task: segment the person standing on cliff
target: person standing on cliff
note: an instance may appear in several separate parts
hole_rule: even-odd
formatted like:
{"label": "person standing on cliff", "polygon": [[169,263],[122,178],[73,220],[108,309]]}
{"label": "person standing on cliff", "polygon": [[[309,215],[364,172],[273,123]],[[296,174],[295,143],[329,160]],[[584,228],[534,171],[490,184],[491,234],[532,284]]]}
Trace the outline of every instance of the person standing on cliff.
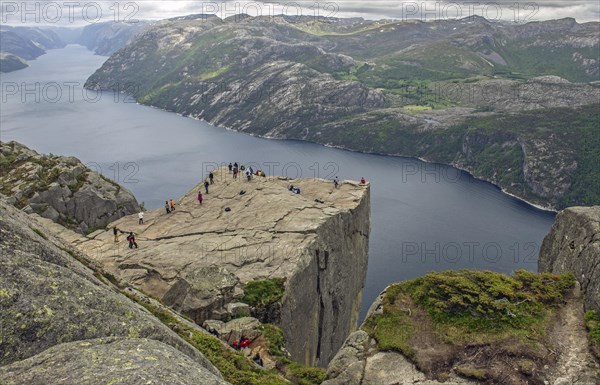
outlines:
{"label": "person standing on cliff", "polygon": [[207,194],[210,192],[208,190],[209,186],[209,182],[207,178],[204,183],[205,191],[206,195]]}
{"label": "person standing on cliff", "polygon": [[167,201],[165,201],[165,206],[166,212],[168,215],[171,211],[170,210],[169,202]]}
{"label": "person standing on cliff", "polygon": [[229,173],[232,173],[233,166],[232,163],[229,163],[228,167],[229,171]]}
{"label": "person standing on cliff", "polygon": [[233,168],[233,178],[236,179],[237,179],[238,169],[237,165],[236,167],[235,165]]}
{"label": "person standing on cliff", "polygon": [[119,231],[117,227],[115,226],[113,229],[114,238],[114,242],[117,243],[119,242],[118,237],[118,233]]}
{"label": "person standing on cliff", "polygon": [[334,179],[334,187],[337,188],[339,187],[339,181],[337,175]]}
{"label": "person standing on cliff", "polygon": [[212,172],[209,173],[209,178],[210,184],[214,184],[214,176]]}
{"label": "person standing on cliff", "polygon": [[171,211],[174,211],[175,209],[174,200],[172,199],[170,199],[170,207]]}
{"label": "person standing on cliff", "polygon": [[137,243],[135,241],[135,237],[133,233],[134,232],[130,232],[127,238],[127,239],[129,242],[129,248],[134,248],[134,246],[137,250],[138,246]]}
{"label": "person standing on cliff", "polygon": [[198,196],[197,198],[199,202],[200,207],[201,206],[203,201],[203,197],[201,191],[198,192]]}
{"label": "person standing on cliff", "polygon": [[139,223],[141,226],[144,222],[144,215],[143,211],[140,211],[138,214]]}

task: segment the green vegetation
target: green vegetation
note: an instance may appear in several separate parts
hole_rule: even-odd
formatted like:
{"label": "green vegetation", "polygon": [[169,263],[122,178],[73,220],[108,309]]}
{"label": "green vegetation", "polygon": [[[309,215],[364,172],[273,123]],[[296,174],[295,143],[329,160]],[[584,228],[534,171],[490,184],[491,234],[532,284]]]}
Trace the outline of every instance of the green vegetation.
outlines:
{"label": "green vegetation", "polygon": [[[518,384],[549,363],[547,354],[552,337],[548,332],[554,320],[553,316],[563,302],[565,294],[573,288],[575,281],[572,275],[537,274],[525,271],[517,271],[511,276],[488,271],[459,271],[433,272],[422,277],[390,286],[383,299],[382,312],[369,317],[363,325],[363,330],[376,340],[380,350],[400,352],[412,361],[422,371],[439,380],[447,379],[450,372],[454,371],[462,376],[492,383]],[[511,379],[506,378],[507,371],[513,373]],[[496,363],[493,367],[488,366],[491,359]]]}
{"label": "green vegetation", "polygon": [[600,359],[600,315],[595,311],[591,310],[586,312],[584,320],[587,328],[589,332],[592,348],[598,358]]}
{"label": "green vegetation", "polygon": [[285,292],[285,278],[272,278],[272,279],[252,281],[245,285],[244,290],[244,295],[242,302],[246,303],[252,306],[264,307],[280,300],[283,296]]}
{"label": "green vegetation", "polygon": [[527,271],[518,271],[512,276],[486,271],[476,271],[463,270],[430,273],[422,277],[391,286],[386,293],[383,303],[383,313],[370,318],[363,328],[376,339],[381,349],[400,351],[409,357],[413,356],[412,338],[415,330],[422,326],[414,322],[419,309],[426,313],[439,337],[447,343],[456,344],[467,342],[488,342],[509,336],[520,338],[533,335],[543,335],[550,308],[560,305],[565,293],[574,285],[575,281],[572,275],[535,274]]}

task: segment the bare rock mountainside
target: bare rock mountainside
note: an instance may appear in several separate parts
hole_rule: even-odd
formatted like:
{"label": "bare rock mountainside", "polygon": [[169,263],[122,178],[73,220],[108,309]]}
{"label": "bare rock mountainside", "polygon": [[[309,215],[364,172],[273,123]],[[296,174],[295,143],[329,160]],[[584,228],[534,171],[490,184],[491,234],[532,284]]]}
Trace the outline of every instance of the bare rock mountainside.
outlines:
{"label": "bare rock mountainside", "polygon": [[165,20],[150,27],[124,48],[116,52],[85,82],[88,88],[123,90],[125,86],[140,103],[148,104],[228,128],[268,137],[299,139],[366,152],[419,157],[430,161],[455,165],[496,184],[511,193],[544,206],[560,208],[600,203],[600,174],[598,170],[600,138],[600,55],[599,44],[600,22],[578,23],[572,18],[520,24],[494,23],[479,17],[431,22],[275,16],[265,17],[234,16],[224,19],[205,14]]}
{"label": "bare rock mountainside", "polygon": [[0,383],[8,385],[61,383],[91,385],[100,384],[164,384],[168,383],[226,385],[220,373],[202,354],[144,309],[119,292],[103,277],[81,263],[85,256],[46,231],[42,223],[7,203],[4,197],[0,197],[0,251],[0,322]]}
{"label": "bare rock mountainside", "polygon": [[46,50],[51,49],[62,48],[66,45],[55,32],[49,29],[45,29],[34,27],[11,27],[3,24],[0,28],[0,72],[9,72],[24,68],[28,66],[25,60],[32,60],[46,53]]}
{"label": "bare rock mountainside", "polygon": [[90,232],[126,215],[139,212],[140,206],[131,192],[83,165],[77,158],[40,154],[16,142],[0,143],[0,192],[8,197],[8,202],[29,213],[34,212],[81,233]]}
{"label": "bare rock mountainside", "polygon": [[575,207],[569,208],[559,213],[550,232],[543,241],[538,262],[540,271],[544,272],[561,273],[571,272],[580,283],[585,294],[585,309],[600,312],[600,206],[593,207]]}
{"label": "bare rock mountainside", "polygon": [[[197,199],[197,192],[205,190],[201,183],[174,204],[176,209],[168,215],[163,208],[146,212],[143,224],[138,224],[138,215],[127,216],[110,224],[125,233],[134,232],[139,248],[130,249],[122,236],[116,243],[111,229],[97,231],[85,237],[48,221],[46,227],[90,256],[117,280],[142,291],[201,325],[208,321],[226,321],[233,317],[252,315],[263,322],[275,324],[283,330],[287,348],[293,360],[308,365],[326,366],[346,338],[356,328],[366,272],[370,221],[369,186],[345,181],[336,189],[331,182],[318,179],[288,180],[284,178],[256,176],[250,181],[233,178],[225,167],[214,171],[215,179],[201,206]],[[288,183],[300,189],[300,195],[288,190]]]}

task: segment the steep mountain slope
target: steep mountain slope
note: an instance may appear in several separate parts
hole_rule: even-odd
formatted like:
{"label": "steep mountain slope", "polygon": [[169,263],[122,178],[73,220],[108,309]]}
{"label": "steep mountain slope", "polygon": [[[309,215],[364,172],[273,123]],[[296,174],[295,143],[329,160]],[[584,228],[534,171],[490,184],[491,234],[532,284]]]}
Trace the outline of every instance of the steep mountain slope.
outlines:
{"label": "steep mountain slope", "polygon": [[149,26],[149,22],[139,21],[135,23],[117,22],[109,22],[86,25],[81,31],[75,42],[84,46],[99,55],[110,55],[131,41],[141,33]]}
{"label": "steep mountain slope", "polygon": [[[600,23],[577,24],[572,18],[519,25],[493,23],[481,18],[427,22],[365,21],[361,19],[294,18],[287,17],[257,18],[241,15],[223,20],[213,16],[197,15],[164,21],[141,34],[135,41],[113,55],[86,83],[88,88],[123,89],[124,84],[140,102],[209,121],[214,124],[262,136],[299,139],[370,152],[421,157],[433,161],[455,164],[530,201],[553,207],[600,202],[600,177],[595,163],[600,155],[585,147],[599,139],[597,120],[600,88],[598,67]],[[578,125],[571,124],[576,116]]]}
{"label": "steep mountain slope", "polygon": [[49,29],[45,29],[34,27],[13,27],[2,25],[0,28],[0,72],[9,72],[24,68],[28,66],[25,60],[32,60],[46,53],[48,49],[62,48],[66,45],[55,32]]}
{"label": "steep mountain slope", "polygon": [[0,384],[45,383],[95,384],[99,383],[130,384],[165,383],[177,377],[180,383],[199,383],[226,385],[218,371],[203,355],[157,319],[109,285],[104,277],[80,263],[85,257],[45,231],[39,222],[6,203],[5,198],[0,195],[0,223],[1,245],[0,304],[2,319],[2,338],[0,344]]}

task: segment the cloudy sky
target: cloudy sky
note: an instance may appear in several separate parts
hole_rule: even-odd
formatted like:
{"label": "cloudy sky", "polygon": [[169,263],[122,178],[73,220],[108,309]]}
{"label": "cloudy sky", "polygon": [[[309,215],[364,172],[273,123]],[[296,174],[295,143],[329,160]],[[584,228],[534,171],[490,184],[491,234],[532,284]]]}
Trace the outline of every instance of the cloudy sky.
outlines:
{"label": "cloudy sky", "polygon": [[600,21],[600,2],[595,0],[545,1],[532,2],[513,0],[479,1],[464,0],[456,1],[441,0],[401,1],[377,0],[299,1],[260,2],[243,0],[237,1],[140,0],[130,1],[87,1],[71,0],[57,1],[39,0],[13,1],[1,0],[0,16],[2,22],[12,25],[21,24],[51,24],[65,26],[116,20],[161,19],[197,13],[215,14],[222,18],[241,13],[268,15],[279,14],[313,16],[360,17],[367,19],[419,19],[425,21],[460,18],[476,15],[490,19],[521,23],[533,21],[571,17],[580,22]]}

